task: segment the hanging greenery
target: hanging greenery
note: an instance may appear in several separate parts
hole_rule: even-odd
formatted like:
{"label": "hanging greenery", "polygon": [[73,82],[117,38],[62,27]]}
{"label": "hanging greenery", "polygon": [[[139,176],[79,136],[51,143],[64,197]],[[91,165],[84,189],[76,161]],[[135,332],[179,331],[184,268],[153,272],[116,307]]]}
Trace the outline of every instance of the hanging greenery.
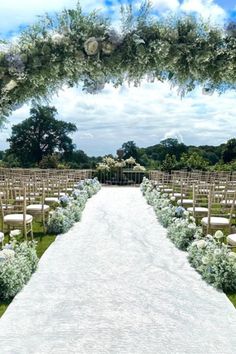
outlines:
{"label": "hanging greenery", "polygon": [[0,116],[2,120],[12,112],[26,102],[32,99],[38,100],[49,97],[65,85],[72,86],[83,83],[84,90],[90,93],[95,93],[103,89],[106,83],[112,83],[116,86],[120,85],[125,80],[139,86],[142,79],[168,81],[178,87],[181,95],[191,90],[197,85],[202,85],[204,94],[210,95],[215,90],[221,92],[229,88],[234,88],[236,81],[236,25],[232,23],[225,29],[210,26],[192,17],[176,17],[168,19],[153,20],[149,10],[149,3],[144,3],[138,13],[134,14],[131,7],[122,8],[122,29],[120,33],[112,28],[110,22],[94,12],[88,15],[83,13],[79,5],[73,10],[66,10],[53,16],[46,16],[38,23],[24,31],[15,44],[0,41]]}

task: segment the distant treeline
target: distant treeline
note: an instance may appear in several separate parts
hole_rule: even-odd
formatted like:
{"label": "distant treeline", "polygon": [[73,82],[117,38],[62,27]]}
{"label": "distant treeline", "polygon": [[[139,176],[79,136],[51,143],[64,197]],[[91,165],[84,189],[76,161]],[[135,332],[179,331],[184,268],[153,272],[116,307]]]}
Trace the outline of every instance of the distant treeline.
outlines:
{"label": "distant treeline", "polygon": [[[132,141],[128,141],[122,145],[124,152],[124,159],[131,157],[135,158],[137,162],[149,169],[160,169],[165,171],[169,171],[177,169],[196,170],[213,170],[232,171],[236,170],[236,139],[231,139],[225,143],[218,146],[205,145],[201,146],[186,145],[173,138],[168,138],[155,145],[144,148],[140,148]],[[25,162],[18,156],[17,151],[11,148],[5,151],[0,151],[0,155],[1,165],[5,167],[30,167],[53,168],[61,168],[86,169],[95,168],[98,163],[102,161],[103,156],[95,157],[90,157],[83,150],[78,150],[74,147],[68,151],[60,152],[54,152],[50,154],[43,155],[39,162],[31,162],[27,158]],[[110,153],[108,156],[114,157]]]}

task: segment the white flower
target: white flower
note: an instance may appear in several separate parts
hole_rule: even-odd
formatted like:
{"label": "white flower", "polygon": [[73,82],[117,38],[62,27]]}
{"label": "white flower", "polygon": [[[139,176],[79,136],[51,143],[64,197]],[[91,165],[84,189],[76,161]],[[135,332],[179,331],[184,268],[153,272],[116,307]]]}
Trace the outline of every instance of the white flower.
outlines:
{"label": "white flower", "polygon": [[115,45],[110,42],[103,42],[102,45],[102,50],[105,54],[109,55],[110,54],[114,51],[115,47]]}
{"label": "white flower", "polygon": [[144,172],[146,171],[146,168],[145,167],[140,165],[141,164],[137,164],[137,165],[133,167],[133,171]]}
{"label": "white flower", "polygon": [[173,203],[176,199],[176,197],[175,196],[171,196],[170,199]]}
{"label": "white flower", "polygon": [[14,257],[15,255],[15,251],[10,249],[4,249],[0,252],[1,258],[10,259]]}
{"label": "white flower", "polygon": [[196,227],[197,226],[193,223],[189,223],[191,224],[188,224],[188,228],[191,229],[195,229]]}
{"label": "white flower", "polygon": [[10,91],[14,89],[17,85],[17,82],[14,80],[9,80],[11,81],[7,84],[6,85],[4,88],[4,91]]}
{"label": "white flower", "polygon": [[216,255],[216,256],[221,254],[222,253],[220,249],[215,249],[214,251],[214,255]]}
{"label": "white flower", "polygon": [[214,236],[216,239],[220,239],[224,237],[224,235],[222,231],[220,230],[219,230],[215,232]]}
{"label": "white flower", "polygon": [[196,244],[198,249],[202,249],[206,247],[207,246],[207,242],[204,240],[198,240],[200,241],[196,241]]}
{"label": "white flower", "polygon": [[87,55],[96,55],[98,52],[99,48],[99,44],[96,38],[94,37],[92,37],[87,40],[86,41],[84,44],[84,48]]}
{"label": "white flower", "polygon": [[21,234],[21,230],[15,229],[17,230],[12,230],[10,233],[10,237],[15,237],[20,235]]}
{"label": "white flower", "polygon": [[187,217],[188,215],[189,217],[189,212],[185,210],[183,213],[183,215]]}
{"label": "white flower", "polygon": [[209,261],[208,257],[204,256],[203,258],[202,256],[202,262],[205,266],[206,265],[210,262]]}
{"label": "white flower", "polygon": [[65,38],[63,34],[58,33],[54,33],[51,37],[51,40],[56,44],[60,44],[64,39]]}
{"label": "white flower", "polygon": [[0,242],[3,242],[4,238],[4,233],[0,232]]}
{"label": "white flower", "polygon": [[229,252],[228,255],[228,257],[236,261],[236,253],[234,252]]}
{"label": "white flower", "polygon": [[135,159],[131,156],[131,157],[125,160],[126,163],[132,165],[136,163]]}

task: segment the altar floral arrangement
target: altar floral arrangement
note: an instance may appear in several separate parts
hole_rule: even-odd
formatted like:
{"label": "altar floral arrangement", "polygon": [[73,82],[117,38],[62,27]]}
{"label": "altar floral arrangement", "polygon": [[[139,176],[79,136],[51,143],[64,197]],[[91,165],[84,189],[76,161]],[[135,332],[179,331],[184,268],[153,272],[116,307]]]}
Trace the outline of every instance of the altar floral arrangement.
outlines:
{"label": "altar floral arrangement", "polygon": [[61,197],[60,200],[61,206],[56,208],[51,214],[49,220],[48,225],[48,229],[49,233],[55,234],[59,234],[67,232],[73,225],[76,222],[80,221],[82,213],[88,199],[89,198],[100,190],[101,186],[97,179],[95,178],[93,179],[89,179],[83,180],[79,182],[70,196],[66,195]]}
{"label": "altar floral arrangement", "polygon": [[120,169],[124,169],[131,170],[135,172],[145,172],[146,168],[138,163],[136,161],[132,156],[125,160],[123,159],[113,158],[108,156],[103,158],[101,163],[98,163],[97,168],[96,166],[97,171],[104,172],[112,172],[116,171]]}
{"label": "altar floral arrangement", "polygon": [[3,248],[0,252],[0,301],[6,301],[11,300],[23,287],[27,283],[31,276],[34,271],[36,270],[38,262],[38,258],[36,252],[36,242],[26,242],[18,243],[12,236],[11,242],[3,247]]}

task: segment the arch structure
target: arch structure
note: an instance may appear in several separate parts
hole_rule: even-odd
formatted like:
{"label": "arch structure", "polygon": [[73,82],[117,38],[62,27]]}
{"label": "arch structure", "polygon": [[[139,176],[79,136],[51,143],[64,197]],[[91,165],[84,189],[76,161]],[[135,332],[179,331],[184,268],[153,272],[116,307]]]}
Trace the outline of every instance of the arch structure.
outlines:
{"label": "arch structure", "polygon": [[71,87],[80,83],[88,93],[95,93],[103,89],[106,83],[111,83],[116,86],[121,85],[124,80],[138,85],[144,77],[151,81],[158,80],[167,80],[178,87],[181,94],[191,91],[196,85],[201,85],[204,94],[211,94],[215,90],[221,92],[229,88],[235,88],[236,78],[236,27],[235,23],[230,23],[224,28],[211,26],[193,17],[171,17],[167,19],[154,19],[149,11],[149,6],[143,5],[137,14],[130,9],[122,9],[122,18],[120,31],[113,29],[109,20],[102,17],[95,12],[88,14],[84,14],[79,5],[74,10],[65,10],[50,17],[46,15],[36,24],[26,29],[15,43],[0,41],[0,116],[2,121],[23,104],[33,99],[38,100],[48,98],[61,88],[66,85]]}

